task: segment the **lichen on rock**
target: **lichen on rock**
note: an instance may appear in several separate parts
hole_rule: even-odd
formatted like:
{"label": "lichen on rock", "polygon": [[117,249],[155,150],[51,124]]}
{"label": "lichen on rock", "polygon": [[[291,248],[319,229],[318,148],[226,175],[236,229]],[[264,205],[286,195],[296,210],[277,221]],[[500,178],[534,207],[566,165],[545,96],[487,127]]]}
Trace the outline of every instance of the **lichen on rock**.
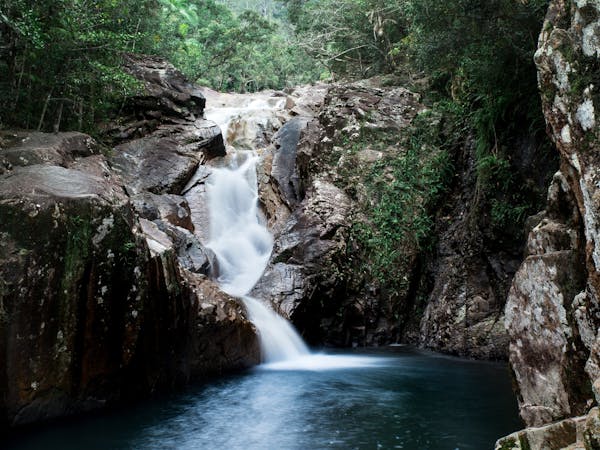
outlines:
{"label": "lichen on rock", "polygon": [[[540,426],[562,419],[567,424],[570,416],[586,414],[595,402],[591,387],[600,374],[597,331],[600,327],[598,300],[600,257],[600,229],[597,218],[600,211],[598,140],[599,136],[596,117],[599,101],[597,77],[600,55],[600,6],[597,1],[579,0],[552,0],[550,4],[536,54],[539,84],[542,94],[544,115],[552,138],[561,156],[561,168],[549,190],[547,214],[529,237],[530,255],[525,261],[514,279],[506,310],[507,325],[511,339],[511,364],[516,376],[521,414],[528,426]],[[548,439],[548,448],[561,448],[573,444],[595,449],[597,445],[597,408],[593,408],[587,418],[577,419],[579,435],[566,442]],[[535,444],[530,448],[545,448]]]}

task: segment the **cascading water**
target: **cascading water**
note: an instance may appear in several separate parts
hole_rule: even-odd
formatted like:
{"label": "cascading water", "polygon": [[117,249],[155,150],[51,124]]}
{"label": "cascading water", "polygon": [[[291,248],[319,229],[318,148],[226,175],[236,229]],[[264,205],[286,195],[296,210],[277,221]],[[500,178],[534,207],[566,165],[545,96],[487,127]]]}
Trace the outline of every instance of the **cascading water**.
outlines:
{"label": "cascading water", "polygon": [[250,319],[258,329],[260,336],[263,361],[267,363],[295,359],[309,354],[308,349],[300,337],[288,322],[257,300],[247,296],[262,274],[268,262],[273,247],[273,237],[259,219],[256,167],[258,156],[248,151],[240,151],[233,154],[229,167],[213,169],[207,188],[209,203],[210,227],[210,240],[207,246],[215,253],[219,269],[218,281],[222,290],[230,295],[241,298],[245,305]]}
{"label": "cascading water", "polygon": [[[206,110],[206,117],[219,125],[228,145],[228,166],[213,168],[207,184],[208,214],[210,221],[210,236],[207,245],[215,254],[218,264],[218,282],[223,291],[242,300],[252,321],[259,333],[264,368],[279,370],[322,370],[369,366],[380,363],[383,359],[339,355],[311,354],[300,336],[287,321],[257,299],[251,298],[248,294],[263,274],[272,252],[273,238],[261,221],[258,205],[258,189],[256,166],[260,159],[252,145],[257,136],[261,136],[266,128],[273,125],[280,126],[279,116],[285,106],[285,97],[264,97],[264,93],[257,93],[257,97],[228,94],[222,94],[220,106]],[[221,94],[211,92],[213,97]]]}

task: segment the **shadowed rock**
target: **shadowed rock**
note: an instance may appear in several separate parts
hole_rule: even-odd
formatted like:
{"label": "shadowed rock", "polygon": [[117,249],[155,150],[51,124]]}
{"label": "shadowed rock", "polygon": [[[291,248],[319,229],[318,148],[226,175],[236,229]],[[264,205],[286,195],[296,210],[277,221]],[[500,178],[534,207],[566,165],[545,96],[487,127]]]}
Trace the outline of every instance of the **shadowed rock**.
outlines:
{"label": "shadowed rock", "polygon": [[[78,133],[4,133],[0,153],[0,369],[0,426],[25,424],[118,404],[180,386],[192,380],[259,363],[259,350],[255,332],[238,303],[221,292],[205,275],[215,271],[212,252],[206,250],[194,234],[196,228],[188,202],[179,195],[193,180],[198,165],[225,151],[217,125],[198,117],[204,105],[202,97],[183,77],[164,61],[130,58],[139,68],[130,72],[144,79],[146,95],[135,100],[131,118],[142,122],[123,125],[119,146],[112,151],[110,161],[98,153],[96,143],[88,136]],[[158,115],[145,108],[158,107]]]}

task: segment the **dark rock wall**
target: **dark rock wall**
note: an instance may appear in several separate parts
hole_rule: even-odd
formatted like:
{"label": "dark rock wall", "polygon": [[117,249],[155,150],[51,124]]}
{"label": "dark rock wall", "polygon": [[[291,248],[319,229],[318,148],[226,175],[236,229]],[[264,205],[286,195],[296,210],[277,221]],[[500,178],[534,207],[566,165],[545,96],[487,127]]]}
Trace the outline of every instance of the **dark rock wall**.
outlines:
{"label": "dark rock wall", "polygon": [[[376,79],[356,83],[313,87],[309,96],[305,89],[291,94],[301,115],[286,123],[275,137],[274,144],[263,156],[260,179],[260,196],[270,225],[277,237],[271,262],[253,294],[271,301],[284,315],[288,316],[312,344],[341,346],[383,345],[395,342],[408,342],[447,353],[479,358],[506,359],[508,350],[508,337],[504,324],[504,308],[511,281],[523,258],[526,234],[511,236],[495,232],[482,204],[484,197],[478,190],[475,145],[469,136],[463,136],[463,143],[453,150],[453,177],[445,194],[432,214],[435,218],[434,249],[426,252],[408,243],[398,243],[399,250],[405,257],[405,263],[396,267],[397,277],[407,279],[403,287],[394,293],[365,276],[361,242],[353,241],[351,227],[359,223],[368,225],[370,209],[375,206],[366,183],[375,165],[406,152],[401,143],[419,113],[425,110],[417,95],[403,88],[381,86]],[[545,190],[548,177],[555,169],[556,159],[547,157],[537,140],[528,136],[517,136],[510,144],[514,146],[514,176],[539,194]],[[387,147],[374,149],[372,143],[361,135],[395,137]],[[378,176],[384,180],[390,169],[383,167]],[[431,127],[440,128],[440,120],[432,118]],[[306,98],[313,100],[309,106],[299,104]]]}
{"label": "dark rock wall", "polygon": [[193,380],[256,364],[260,360],[255,328],[246,320],[240,304],[220,291],[207,276],[211,266],[211,254],[196,237],[190,209],[182,191],[202,163],[225,152],[219,128],[201,117],[204,104],[203,96],[166,62],[155,58],[128,57],[128,69],[144,82],[146,94],[135,99],[126,107],[131,116],[109,132],[119,144],[105,157],[91,137],[78,133],[2,133],[0,158],[0,425],[21,425],[103,407],[169,390]]}

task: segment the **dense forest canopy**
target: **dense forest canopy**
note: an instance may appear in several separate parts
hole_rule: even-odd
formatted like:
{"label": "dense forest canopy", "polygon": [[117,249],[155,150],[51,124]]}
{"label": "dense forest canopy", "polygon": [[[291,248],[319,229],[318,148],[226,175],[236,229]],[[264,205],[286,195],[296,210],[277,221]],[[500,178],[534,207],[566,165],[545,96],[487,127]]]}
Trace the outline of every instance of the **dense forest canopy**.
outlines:
{"label": "dense forest canopy", "polygon": [[267,1],[238,3],[234,11],[224,3],[206,0],[6,0],[0,7],[0,124],[45,130],[56,129],[82,129],[93,132],[96,124],[118,108],[125,96],[135,91],[137,84],[120,69],[120,56],[125,52],[139,52],[164,56],[197,82],[223,90],[247,91],[281,87],[307,82],[318,76],[315,67],[298,48],[291,33],[281,24],[282,5]]}
{"label": "dense forest canopy", "polygon": [[492,114],[501,115],[504,108],[518,108],[518,98],[530,96],[536,85],[531,57],[547,1],[463,0],[452,2],[427,0],[131,0],[5,0],[0,8],[0,65],[2,104],[0,123],[40,129],[63,128],[90,128],[136,86],[120,69],[118,56],[124,52],[143,52],[165,56],[194,80],[221,90],[252,91],[267,88],[281,88],[320,79],[360,78],[385,73],[427,74],[441,93],[455,100],[482,105],[491,101]]}

